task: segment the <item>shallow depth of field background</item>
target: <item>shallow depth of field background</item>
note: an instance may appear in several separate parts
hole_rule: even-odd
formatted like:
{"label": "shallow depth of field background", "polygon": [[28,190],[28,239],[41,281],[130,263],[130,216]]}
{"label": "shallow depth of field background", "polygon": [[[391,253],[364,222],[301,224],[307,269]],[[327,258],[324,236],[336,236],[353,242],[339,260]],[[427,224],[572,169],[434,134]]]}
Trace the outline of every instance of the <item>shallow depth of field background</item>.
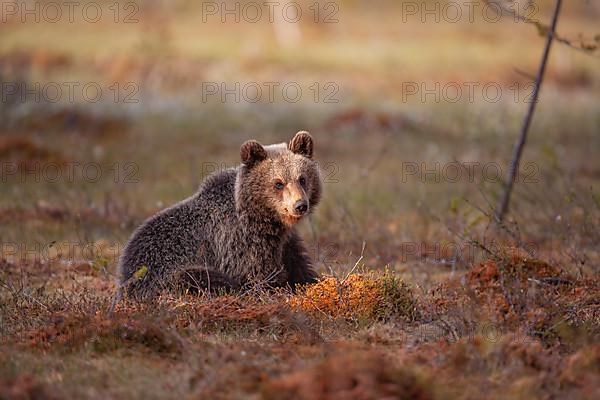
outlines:
{"label": "shallow depth of field background", "polygon": [[[392,385],[409,398],[475,398],[490,389],[497,396],[587,396],[600,390],[586,374],[599,372],[600,348],[592,345],[598,334],[599,307],[592,294],[599,270],[600,146],[600,53],[587,54],[555,42],[505,228],[494,227],[489,221],[503,188],[514,144],[528,103],[544,40],[538,29],[479,1],[473,8],[462,2],[338,1],[328,2],[295,1],[303,12],[295,24],[280,17],[296,15],[283,1],[272,6],[273,19],[264,3],[167,1],[77,3],[72,20],[65,5],[59,18],[50,2],[2,2],[0,30],[0,278],[0,347],[0,396],[39,393],[52,397],[111,397],[286,398],[347,398],[336,391],[350,378],[359,382],[345,391],[348,398],[376,398],[388,393],[379,389]],[[198,322],[181,329],[164,314],[120,313],[118,325],[129,327],[108,344],[94,337],[94,330],[70,338],[81,326],[67,322],[95,315],[93,322],[112,332],[104,308],[111,298],[118,253],[135,227],[155,212],[192,194],[207,174],[239,163],[239,145],[251,137],[265,143],[288,141],[297,130],[311,131],[325,182],[323,203],[300,228],[320,273],[343,278],[349,273],[392,273],[410,286],[419,304],[434,304],[434,291],[450,282],[465,285],[464,276],[495,254],[517,252],[544,262],[583,287],[551,286],[554,294],[592,297],[565,300],[565,307],[587,307],[583,325],[542,335],[538,325],[521,321],[531,298],[539,299],[547,288],[537,277],[525,278],[525,291],[542,284],[517,308],[514,292],[504,300],[519,321],[509,327],[494,319],[494,337],[517,332],[532,340],[534,354],[513,356],[514,346],[453,328],[449,333],[418,345],[406,339],[422,324],[436,322],[426,309],[409,321],[305,320],[264,311],[265,305],[288,302],[278,297],[255,305],[258,309],[216,330]],[[570,1],[564,3],[557,32],[577,44],[596,45],[600,7],[595,1]],[[184,350],[155,352],[153,339],[139,350],[137,338],[147,339],[147,324],[164,328]],[[522,15],[548,24],[553,2],[539,0]],[[401,372],[378,371],[381,354],[403,362]],[[200,300],[171,300],[159,310],[183,309]],[[344,372],[344,363],[370,366],[364,370]],[[432,392],[427,391],[436,372],[443,384]],[[561,317],[551,317],[546,328],[555,329]],[[338,361],[338,352],[350,360]]]}

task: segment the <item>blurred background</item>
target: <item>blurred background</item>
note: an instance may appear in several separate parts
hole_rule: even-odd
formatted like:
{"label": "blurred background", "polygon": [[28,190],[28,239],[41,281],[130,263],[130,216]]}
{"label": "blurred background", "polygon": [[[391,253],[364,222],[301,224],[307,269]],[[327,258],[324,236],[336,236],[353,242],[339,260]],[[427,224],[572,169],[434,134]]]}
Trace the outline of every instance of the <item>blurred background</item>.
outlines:
{"label": "blurred background", "polygon": [[[4,259],[27,258],[46,251],[45,259],[59,267],[81,262],[113,272],[119,252],[132,230],[148,216],[192,194],[207,174],[239,163],[239,145],[252,137],[264,143],[288,141],[298,129],[312,132],[325,183],[324,202],[301,229],[321,272],[352,267],[363,247],[367,268],[379,269],[388,266],[424,288],[481,258],[481,249],[473,243],[525,242],[533,252],[584,275],[597,260],[600,165],[600,70],[597,50],[600,5],[593,1],[566,1],[558,26],[559,35],[574,46],[555,42],[512,201],[508,224],[511,230],[490,235],[490,215],[503,189],[514,144],[528,105],[553,5],[553,1],[376,1],[355,0],[275,2],[229,1],[147,1],[140,2],[86,1],[71,3],[36,1],[2,1],[0,32],[0,164],[2,168],[0,199],[0,237]],[[70,250],[65,243],[79,244]]]}

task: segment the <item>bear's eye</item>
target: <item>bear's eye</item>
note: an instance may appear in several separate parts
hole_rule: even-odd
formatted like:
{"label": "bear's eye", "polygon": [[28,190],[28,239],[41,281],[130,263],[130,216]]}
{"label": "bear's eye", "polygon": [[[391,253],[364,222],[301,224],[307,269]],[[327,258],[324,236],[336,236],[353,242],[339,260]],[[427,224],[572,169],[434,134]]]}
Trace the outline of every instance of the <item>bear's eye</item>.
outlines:
{"label": "bear's eye", "polygon": [[302,175],[299,179],[299,181],[300,185],[305,186],[306,182],[306,180]]}
{"label": "bear's eye", "polygon": [[277,181],[275,184],[275,188],[278,190],[283,190],[284,186],[285,186],[283,182],[281,181]]}

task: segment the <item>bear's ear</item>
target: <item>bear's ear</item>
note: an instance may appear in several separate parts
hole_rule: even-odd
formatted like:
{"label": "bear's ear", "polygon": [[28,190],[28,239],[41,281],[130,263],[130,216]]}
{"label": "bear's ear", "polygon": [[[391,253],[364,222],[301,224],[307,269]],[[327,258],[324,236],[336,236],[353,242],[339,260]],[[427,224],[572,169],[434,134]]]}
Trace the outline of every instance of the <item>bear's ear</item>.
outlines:
{"label": "bear's ear", "polygon": [[291,140],[288,146],[289,150],[294,153],[302,155],[308,158],[312,158],[313,154],[313,140],[311,135],[306,131],[299,131]]}
{"label": "bear's ear", "polygon": [[259,162],[267,158],[267,153],[263,146],[258,142],[254,140],[249,140],[244,143],[241,147],[240,152],[242,163],[251,168]]}

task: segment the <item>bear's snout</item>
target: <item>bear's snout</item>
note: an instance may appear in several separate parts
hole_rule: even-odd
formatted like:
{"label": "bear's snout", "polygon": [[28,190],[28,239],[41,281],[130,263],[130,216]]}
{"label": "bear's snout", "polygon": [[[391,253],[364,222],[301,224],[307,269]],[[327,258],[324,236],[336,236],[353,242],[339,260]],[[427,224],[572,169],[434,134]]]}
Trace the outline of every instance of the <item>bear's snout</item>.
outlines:
{"label": "bear's snout", "polygon": [[294,208],[295,212],[300,215],[304,215],[308,210],[308,204],[306,200],[300,200],[295,203]]}

